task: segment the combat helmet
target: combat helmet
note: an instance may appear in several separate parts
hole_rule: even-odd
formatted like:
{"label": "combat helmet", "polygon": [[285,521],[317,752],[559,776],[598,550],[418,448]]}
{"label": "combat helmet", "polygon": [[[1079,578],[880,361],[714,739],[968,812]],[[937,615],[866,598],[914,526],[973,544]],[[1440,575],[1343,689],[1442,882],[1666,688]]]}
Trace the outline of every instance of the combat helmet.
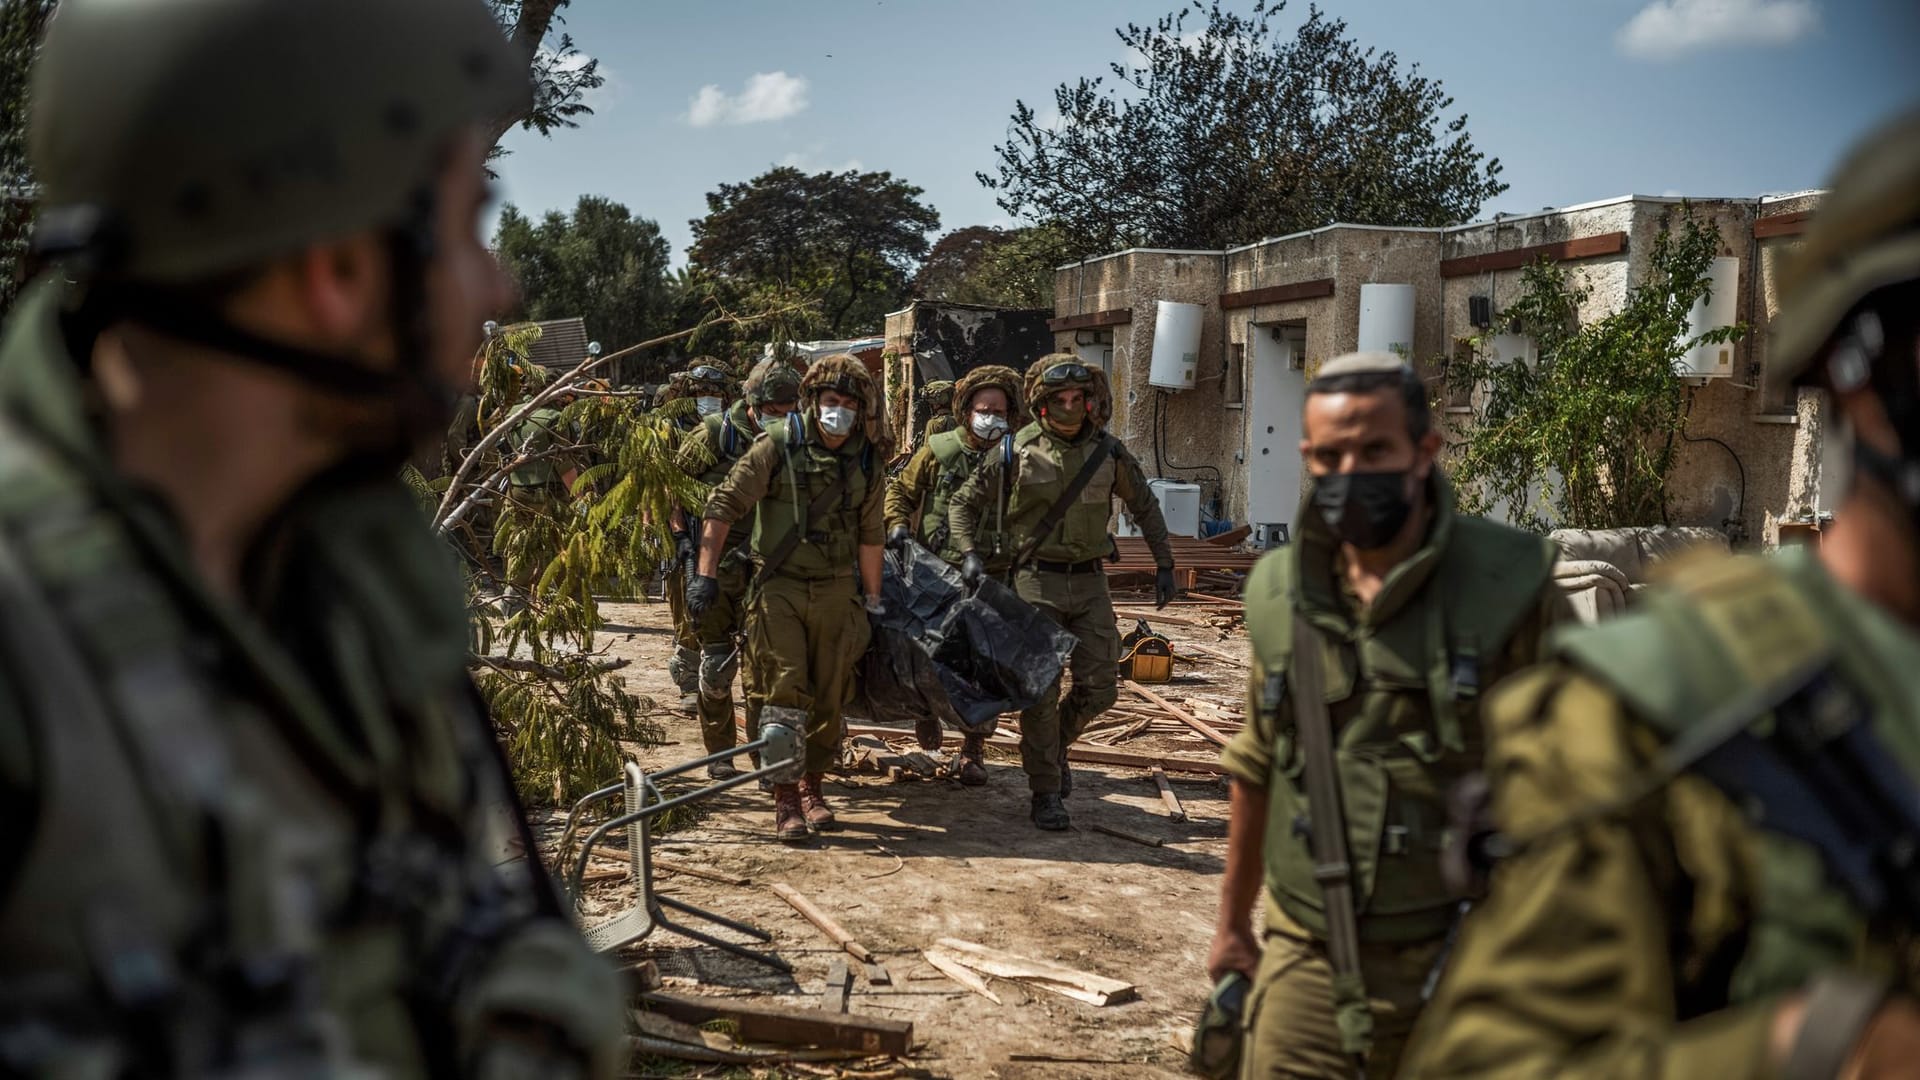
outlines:
{"label": "combat helmet", "polygon": [[1085,364],[1077,355],[1070,353],[1054,353],[1039,357],[1027,370],[1024,381],[1024,404],[1034,417],[1042,416],[1046,397],[1055,391],[1071,387],[1083,389],[1086,395],[1088,420],[1096,427],[1105,427],[1112,417],[1113,407],[1110,384],[1105,370],[1099,366]]}
{"label": "combat helmet", "polygon": [[886,433],[880,407],[881,403],[878,387],[871,373],[856,356],[842,353],[817,359],[808,367],[800,382],[801,400],[804,406],[815,406],[822,391],[830,390],[857,398],[862,404],[861,416],[863,429],[868,439],[878,446],[886,443]]}
{"label": "combat helmet", "polygon": [[[533,100],[527,69],[481,0],[327,0],[322,4],[274,0],[173,0],[167,3],[63,0],[51,22],[32,76],[29,156],[42,190],[34,243],[41,253],[68,261],[71,272],[163,284],[192,283],[369,228],[430,229],[433,191],[449,141],[472,125],[523,112]],[[352,58],[350,76],[325,58]]]}
{"label": "combat helmet", "polygon": [[951,403],[955,394],[956,382],[952,380],[934,380],[923,385],[916,396],[922,404],[931,407],[933,411],[944,411]]}
{"label": "combat helmet", "polygon": [[702,355],[691,359],[686,369],[680,373],[687,396],[696,397],[711,394],[726,399],[732,397],[732,376],[725,366],[714,356]]}
{"label": "combat helmet", "polygon": [[966,430],[970,422],[969,415],[971,398],[979,389],[998,388],[1006,394],[1008,401],[1008,422],[1010,430],[1016,430],[1025,423],[1022,407],[1023,395],[1023,379],[1019,372],[1004,365],[991,364],[977,367],[965,373],[955,384],[950,414],[961,429]]}
{"label": "combat helmet", "polygon": [[747,377],[744,390],[747,403],[756,407],[768,404],[794,404],[800,399],[801,375],[789,362],[776,358],[767,358],[755,365]]}

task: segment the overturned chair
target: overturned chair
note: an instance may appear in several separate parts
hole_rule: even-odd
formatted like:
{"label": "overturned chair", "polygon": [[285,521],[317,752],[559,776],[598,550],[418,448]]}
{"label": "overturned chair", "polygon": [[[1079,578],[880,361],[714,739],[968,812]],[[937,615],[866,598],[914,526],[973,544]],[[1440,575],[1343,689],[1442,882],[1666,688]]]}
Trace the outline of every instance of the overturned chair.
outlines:
{"label": "overturned chair", "polygon": [[[762,943],[772,940],[767,932],[655,892],[652,878],[650,822],[662,813],[764,778],[775,783],[793,782],[802,770],[802,736],[789,726],[763,721],[758,740],[649,774],[635,760],[624,763],[622,780],[586,795],[570,808],[559,850],[564,862],[587,808],[616,795],[624,795],[624,811],[595,827],[583,840],[567,878],[568,891],[577,911],[582,901],[585,873],[594,848],[616,830],[626,829],[629,872],[638,889],[637,903],[629,910],[582,930],[593,950],[606,953],[643,939],[657,927],[782,971],[792,971],[789,964],[774,955],[736,944],[671,920],[667,909],[740,933]],[[762,767],[665,799],[655,781],[680,775],[745,752],[758,752]]]}

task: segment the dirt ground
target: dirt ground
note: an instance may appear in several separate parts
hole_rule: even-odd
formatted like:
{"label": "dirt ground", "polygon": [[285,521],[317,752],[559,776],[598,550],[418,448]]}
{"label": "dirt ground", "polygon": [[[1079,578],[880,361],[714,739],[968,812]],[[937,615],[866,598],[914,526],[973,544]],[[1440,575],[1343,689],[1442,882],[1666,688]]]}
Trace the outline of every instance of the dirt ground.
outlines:
{"label": "dirt ground", "polygon": [[[795,967],[790,977],[662,930],[622,952],[622,959],[651,958],[674,993],[737,996],[818,1007],[829,962],[844,954],[769,888],[784,881],[837,920],[891,971],[893,986],[869,986],[857,965],[848,1011],[913,1021],[915,1050],[909,1062],[930,1075],[961,1078],[1170,1077],[1184,1075],[1181,1045],[1208,991],[1204,970],[1225,846],[1226,789],[1217,776],[1169,774],[1189,820],[1173,822],[1149,774],[1137,769],[1076,764],[1070,833],[1041,833],[1028,821],[1028,793],[1013,750],[989,749],[989,785],[970,789],[947,779],[890,779],[876,774],[829,776],[826,787],[843,827],[797,849],[771,839],[771,797],[751,785],[717,796],[697,824],[658,838],[656,854],[752,881],[737,887],[674,873],[656,873],[657,891],[770,931],[773,950]],[[1136,983],[1138,1000],[1100,1008],[1006,979],[988,979],[1000,1006],[944,977],[919,952],[940,937],[954,937]],[[633,691],[659,701],[668,743],[639,754],[650,769],[700,756],[701,748],[694,718],[667,707],[678,699],[665,670],[671,647],[665,606],[644,604],[603,604],[612,654],[634,661],[624,673]],[[1237,711],[1240,670],[1217,658],[1182,667],[1168,696],[1204,696]],[[1211,747],[1198,736],[1161,736],[1129,740],[1114,749],[1211,759]],[[618,880],[591,888],[583,920],[591,925],[631,904],[632,887]],[[1244,656],[1245,640],[1191,627],[1160,625],[1176,644],[1186,638]],[[1163,841],[1154,848],[1091,830],[1095,822]],[[726,1075],[726,1068],[709,1066],[685,1075]]]}

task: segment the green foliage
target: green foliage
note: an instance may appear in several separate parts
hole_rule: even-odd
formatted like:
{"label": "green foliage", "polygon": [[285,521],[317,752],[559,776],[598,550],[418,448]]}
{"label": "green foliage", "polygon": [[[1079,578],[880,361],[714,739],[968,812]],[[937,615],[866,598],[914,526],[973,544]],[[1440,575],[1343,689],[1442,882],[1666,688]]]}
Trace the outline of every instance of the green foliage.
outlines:
{"label": "green foliage", "polygon": [[[579,118],[593,113],[585,97],[605,83],[598,71],[598,61],[580,53],[568,33],[554,31],[553,24],[565,21],[559,13],[571,0],[488,0],[494,16],[527,60],[534,91],[531,109],[520,115],[497,118],[489,134],[494,142],[515,124],[548,137],[556,129],[577,127]],[[504,153],[496,144],[490,151],[490,158]]]}
{"label": "green foliage", "polygon": [[1654,239],[1645,280],[1629,292],[1623,309],[1582,325],[1577,315],[1590,294],[1567,270],[1543,260],[1524,270],[1521,296],[1494,320],[1501,327],[1516,319],[1537,345],[1538,363],[1498,363],[1486,353],[1484,340],[1475,340],[1472,352],[1447,362],[1448,387],[1472,395],[1475,415],[1453,442],[1451,471],[1466,511],[1482,514],[1505,503],[1512,521],[1540,533],[1558,527],[1595,529],[1658,524],[1664,520],[1668,477],[1676,461],[1675,440],[1685,433],[1685,388],[1674,365],[1694,344],[1733,341],[1746,333],[1745,325],[1719,328],[1689,339],[1689,309],[1711,291],[1708,273],[1719,246],[1719,231],[1684,208]]}
{"label": "green foliage", "polygon": [[[655,222],[634,216],[625,206],[601,196],[581,196],[571,216],[554,210],[536,224],[509,204],[503,208],[493,244],[501,262],[520,286],[520,303],[507,317],[515,319],[544,320],[578,316],[584,318],[589,333],[610,350],[619,350],[672,329],[675,300],[669,275],[669,249]],[[641,369],[642,357],[630,357],[635,374]],[[628,382],[626,371],[615,381]]]}
{"label": "green foliage", "polygon": [[915,295],[931,300],[1022,308],[1052,308],[1055,267],[1079,256],[1065,230],[1055,223],[1009,230],[974,225],[948,234],[935,243],[913,284]]}
{"label": "green foliage", "polygon": [[[1470,219],[1485,200],[1504,190],[1498,160],[1487,161],[1466,133],[1466,116],[1445,117],[1453,103],[1439,83],[1348,37],[1345,23],[1313,8],[1288,40],[1273,24],[1285,3],[1260,0],[1246,16],[1198,1],[1145,27],[1131,24],[1115,31],[1130,60],[1110,65],[1113,82],[1087,77],[1055,89],[1056,121],[1017,101],[1007,142],[996,147],[997,171],[976,176],[1015,218],[1059,224],[1074,244],[1073,258],[1133,245],[1217,249],[1336,222],[1440,226]],[[1205,25],[1188,31],[1190,15]]]}
{"label": "green foliage", "polygon": [[695,244],[688,250],[692,266],[710,276],[721,288],[775,287],[816,298],[827,335],[842,337],[879,331],[886,313],[899,307],[908,296],[908,268],[928,253],[927,234],[939,226],[938,213],[918,200],[923,190],[883,172],[806,173],[782,166],[742,184],[725,184],[707,195],[708,216],[691,222]]}

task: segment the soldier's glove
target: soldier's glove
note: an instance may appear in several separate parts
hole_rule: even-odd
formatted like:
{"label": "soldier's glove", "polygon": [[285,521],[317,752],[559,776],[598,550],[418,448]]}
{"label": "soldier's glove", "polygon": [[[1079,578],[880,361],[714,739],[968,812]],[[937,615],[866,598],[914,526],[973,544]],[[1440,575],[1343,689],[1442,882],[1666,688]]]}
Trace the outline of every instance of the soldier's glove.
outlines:
{"label": "soldier's glove", "polygon": [[910,530],[906,524],[898,524],[893,527],[888,536],[886,546],[896,551],[905,551],[910,535]]}
{"label": "soldier's glove", "polygon": [[986,569],[983,561],[976,552],[970,551],[964,555],[961,567],[962,580],[969,586],[976,586],[987,577]]}
{"label": "soldier's glove", "polygon": [[675,530],[673,534],[675,555],[673,564],[668,570],[681,569],[690,569],[694,563],[695,547],[691,534],[687,531]]}
{"label": "soldier's glove", "polygon": [[695,573],[688,580],[685,591],[686,610],[691,617],[700,618],[713,605],[718,595],[718,585],[717,578]]}
{"label": "soldier's glove", "polygon": [[1175,582],[1173,567],[1162,567],[1157,570],[1155,592],[1157,609],[1162,609],[1176,597],[1178,591]]}
{"label": "soldier's glove", "polygon": [[869,594],[864,597],[863,605],[867,613],[876,617],[884,614],[886,609],[881,597],[877,595]]}

